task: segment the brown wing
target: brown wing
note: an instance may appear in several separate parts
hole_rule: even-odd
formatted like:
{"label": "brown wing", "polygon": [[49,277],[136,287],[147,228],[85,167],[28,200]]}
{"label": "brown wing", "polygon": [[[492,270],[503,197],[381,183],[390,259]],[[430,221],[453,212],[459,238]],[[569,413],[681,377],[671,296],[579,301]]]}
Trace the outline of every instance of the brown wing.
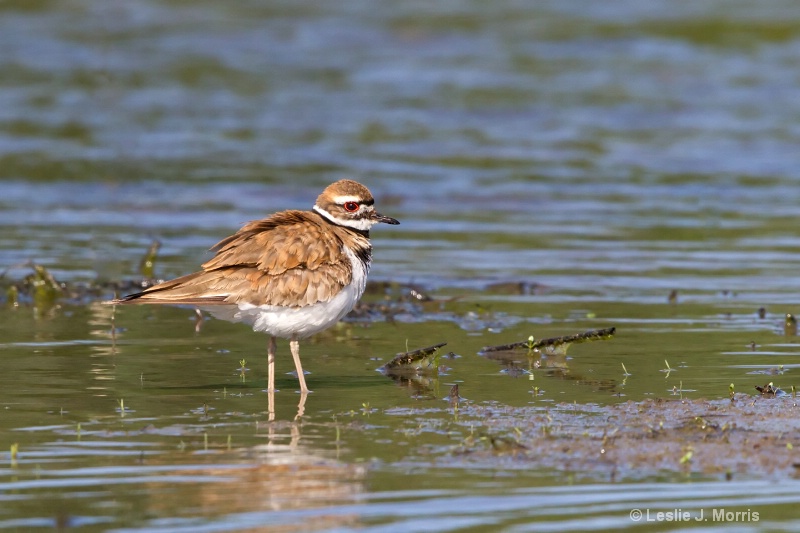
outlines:
{"label": "brown wing", "polygon": [[323,229],[326,224],[316,212],[286,211],[246,225],[233,235],[221,241],[211,249],[216,252],[214,257],[202,265],[202,271],[156,285],[140,293],[123,298],[120,302],[208,305],[244,302],[285,306],[305,306],[332,299],[351,279],[349,259],[341,255],[342,241],[336,234]]}

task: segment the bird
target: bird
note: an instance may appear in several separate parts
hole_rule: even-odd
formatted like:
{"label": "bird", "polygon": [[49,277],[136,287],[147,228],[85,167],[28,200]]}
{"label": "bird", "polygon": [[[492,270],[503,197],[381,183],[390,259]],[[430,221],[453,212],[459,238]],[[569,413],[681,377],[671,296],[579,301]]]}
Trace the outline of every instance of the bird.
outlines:
{"label": "bird", "polygon": [[400,221],[375,211],[373,196],[367,187],[353,180],[343,179],[328,185],[318,197],[311,211],[285,210],[248,223],[212,247],[213,257],[201,265],[200,271],[156,284],[143,291],[112,300],[113,304],[147,304],[192,305],[224,320],[246,323],[255,331],[268,333],[268,392],[274,393],[276,338],[288,339],[302,395],[309,392],[300,360],[299,341],[330,327],[350,312],[364,292],[372,258],[370,230],[377,223],[397,225]]}

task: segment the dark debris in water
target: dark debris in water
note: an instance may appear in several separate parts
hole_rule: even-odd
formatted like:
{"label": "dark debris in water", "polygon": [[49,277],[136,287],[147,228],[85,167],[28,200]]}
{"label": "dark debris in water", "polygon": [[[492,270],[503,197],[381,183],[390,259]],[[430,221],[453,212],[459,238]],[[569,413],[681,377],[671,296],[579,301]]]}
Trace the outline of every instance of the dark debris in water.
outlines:
{"label": "dark debris in water", "polygon": [[394,322],[396,316],[400,315],[411,316],[420,316],[429,311],[438,309],[444,302],[433,298],[423,289],[416,285],[382,281],[368,281],[365,294],[373,298],[379,296],[380,300],[372,301],[371,299],[358,301],[345,320],[352,322],[374,322],[379,321]]}
{"label": "dark debris in water", "polygon": [[765,369],[759,369],[748,372],[746,374],[771,375],[782,375],[786,373],[790,369],[785,369],[783,365],[779,365],[778,367],[773,367]]}
{"label": "dark debris in water", "polygon": [[501,294],[522,295],[534,295],[543,293],[547,291],[547,287],[538,283],[523,280],[521,281],[512,281],[492,283],[486,286],[486,290],[491,293]]}
{"label": "dark debris in water", "polygon": [[448,400],[451,405],[457,406],[460,402],[461,398],[459,394],[459,385],[455,383],[451,388],[448,394]]}
{"label": "dark debris in water", "polygon": [[786,392],[779,388],[774,386],[775,385],[771,382],[763,386],[755,386],[755,389],[759,392],[762,397],[769,398],[784,397],[789,395]]}

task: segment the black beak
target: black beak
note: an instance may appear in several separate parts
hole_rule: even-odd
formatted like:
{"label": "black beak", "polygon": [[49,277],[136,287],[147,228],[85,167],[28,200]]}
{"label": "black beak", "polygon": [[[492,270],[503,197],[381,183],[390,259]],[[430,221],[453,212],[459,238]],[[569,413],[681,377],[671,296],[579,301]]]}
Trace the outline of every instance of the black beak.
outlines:
{"label": "black beak", "polygon": [[385,223],[393,225],[397,225],[401,223],[393,218],[386,216],[380,214],[376,212],[372,212],[371,219],[381,223]]}

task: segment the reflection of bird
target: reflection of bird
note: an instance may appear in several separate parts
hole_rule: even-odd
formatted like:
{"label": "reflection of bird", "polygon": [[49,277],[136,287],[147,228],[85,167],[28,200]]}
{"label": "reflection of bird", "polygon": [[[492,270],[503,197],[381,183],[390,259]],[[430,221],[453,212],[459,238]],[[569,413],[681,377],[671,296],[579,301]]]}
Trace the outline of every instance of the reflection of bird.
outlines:
{"label": "reflection of bird", "polygon": [[142,292],[124,297],[112,303],[186,304],[198,306],[223,319],[250,324],[254,329],[271,335],[268,350],[268,391],[274,391],[274,357],[277,337],[289,338],[302,394],[308,392],[299,355],[299,340],[328,328],[348,313],[363,293],[371,260],[370,228],[377,223],[400,224],[397,220],[375,212],[373,196],[365,186],[350,180],[341,180],[328,186],[317,199],[312,211],[284,211],[247,224],[237,232],[214,246],[215,256],[202,265],[201,271],[158,284]]}
{"label": "reflection of bird", "polygon": [[785,317],[784,328],[784,334],[787,336],[796,336],[798,331],[798,326],[796,318],[790,313],[787,313]]}

